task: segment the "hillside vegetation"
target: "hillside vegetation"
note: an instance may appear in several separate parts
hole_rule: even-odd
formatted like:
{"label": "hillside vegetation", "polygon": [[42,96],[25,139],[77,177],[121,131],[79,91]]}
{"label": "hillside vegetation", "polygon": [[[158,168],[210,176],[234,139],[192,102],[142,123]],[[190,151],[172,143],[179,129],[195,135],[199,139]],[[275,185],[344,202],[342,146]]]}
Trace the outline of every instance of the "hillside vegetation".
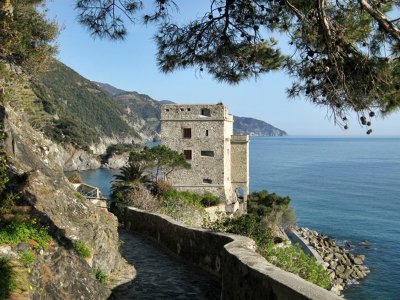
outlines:
{"label": "hillside vegetation", "polygon": [[[134,92],[127,92],[104,83],[95,82],[96,85],[115,99],[118,104],[121,104],[129,110],[135,111],[139,116],[145,120],[147,124],[147,128],[152,129],[158,132],[160,131],[160,126],[161,104],[174,104],[174,102],[167,100],[158,101],[153,99],[147,95]],[[277,128],[266,122],[252,118],[234,116],[234,134],[247,134],[253,136],[284,136],[288,134],[284,131]]]}
{"label": "hillside vegetation", "polygon": [[287,134],[286,132],[273,126],[270,124],[261,120],[246,117],[242,117],[234,116],[234,134],[247,134],[251,136],[286,136]]}
{"label": "hillside vegetation", "polygon": [[34,91],[43,107],[46,117],[42,117],[39,121],[39,125],[48,137],[58,142],[72,144],[77,147],[87,149],[92,144],[98,142],[101,136],[116,137],[122,137],[131,136],[135,139],[140,139],[139,135],[130,123],[134,123],[138,118],[131,114],[126,113],[123,106],[117,103],[106,93],[101,90],[94,84],[63,64],[55,60],[50,64],[48,72],[43,73],[34,80]]}

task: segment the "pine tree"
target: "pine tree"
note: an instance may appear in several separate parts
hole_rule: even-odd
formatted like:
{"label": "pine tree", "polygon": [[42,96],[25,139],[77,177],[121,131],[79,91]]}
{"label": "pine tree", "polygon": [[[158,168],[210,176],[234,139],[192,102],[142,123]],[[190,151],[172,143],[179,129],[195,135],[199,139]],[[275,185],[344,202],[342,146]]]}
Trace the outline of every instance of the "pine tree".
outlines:
{"label": "pine tree", "polygon": [[[335,121],[346,129],[348,113],[355,111],[359,115],[361,124],[367,127],[371,126],[371,119],[378,113],[386,114],[392,112],[400,107],[400,68],[399,64],[400,42],[400,20],[398,16],[400,0],[358,0],[352,1],[334,0],[210,0],[209,10],[200,17],[182,26],[176,24],[171,17],[171,11],[178,5],[172,0],[156,0],[153,13],[144,15],[144,22],[157,22],[160,26],[155,39],[158,46],[157,60],[161,70],[165,72],[170,72],[180,68],[194,67],[201,71],[207,71],[218,80],[236,84],[242,80],[266,73],[272,70],[283,69],[294,79],[294,83],[288,90],[288,96],[293,97],[303,96],[316,105],[327,107]],[[88,27],[93,35],[105,38],[118,39],[124,38],[127,33],[126,20],[134,20],[143,8],[143,2],[134,0],[116,1],[78,0],[77,6],[81,23]],[[285,57],[271,36],[277,32],[285,36],[294,51]]]}

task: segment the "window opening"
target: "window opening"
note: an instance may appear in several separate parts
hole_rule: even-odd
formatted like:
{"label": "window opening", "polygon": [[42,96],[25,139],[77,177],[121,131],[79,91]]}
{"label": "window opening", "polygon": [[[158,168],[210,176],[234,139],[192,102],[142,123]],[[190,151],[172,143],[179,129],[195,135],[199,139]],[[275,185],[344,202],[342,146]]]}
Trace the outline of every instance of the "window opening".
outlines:
{"label": "window opening", "polygon": [[184,155],[187,160],[191,160],[192,158],[192,150],[184,150],[183,153]]}
{"label": "window opening", "polygon": [[191,108],[187,108],[187,111],[191,111]]}
{"label": "window opening", "polygon": [[207,117],[211,116],[211,112],[210,109],[204,108],[203,108],[201,110],[201,115],[205,116],[209,116]]}
{"label": "window opening", "polygon": [[210,179],[203,179],[203,183],[207,184],[211,184],[212,182],[212,180]]}
{"label": "window opening", "polygon": [[243,200],[244,198],[244,191],[242,187],[239,187],[235,189],[235,192],[238,199]]}
{"label": "window opening", "polygon": [[210,157],[214,157],[214,151],[201,151],[201,156]]}
{"label": "window opening", "polygon": [[191,133],[191,128],[183,128],[183,138],[191,138],[192,134]]}
{"label": "window opening", "polygon": [[184,108],[180,108],[180,111],[184,111]]}
{"label": "window opening", "polygon": [[208,136],[209,136],[209,131],[207,129],[205,135]]}

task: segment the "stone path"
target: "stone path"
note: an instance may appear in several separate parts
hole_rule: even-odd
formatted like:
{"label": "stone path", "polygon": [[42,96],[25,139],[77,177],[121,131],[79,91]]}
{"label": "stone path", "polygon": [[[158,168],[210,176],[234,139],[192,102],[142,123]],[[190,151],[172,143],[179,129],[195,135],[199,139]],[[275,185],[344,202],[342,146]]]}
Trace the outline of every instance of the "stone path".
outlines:
{"label": "stone path", "polygon": [[121,230],[119,233],[120,239],[124,242],[120,249],[122,255],[127,261],[127,262],[135,267],[136,272],[132,269],[127,268],[120,278],[120,284],[114,288],[110,299],[172,299],[219,299],[221,290],[220,281],[207,273],[191,265],[186,264],[177,258],[164,251],[156,244],[140,236]]}

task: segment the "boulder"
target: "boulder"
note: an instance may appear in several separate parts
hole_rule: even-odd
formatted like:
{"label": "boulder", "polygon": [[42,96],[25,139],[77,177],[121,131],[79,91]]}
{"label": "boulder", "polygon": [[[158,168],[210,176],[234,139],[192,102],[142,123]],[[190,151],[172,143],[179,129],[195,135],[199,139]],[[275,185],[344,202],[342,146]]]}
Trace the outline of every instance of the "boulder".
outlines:
{"label": "boulder", "polygon": [[353,260],[354,264],[358,265],[362,265],[364,261],[365,257],[366,256],[360,255],[359,255],[353,258]]}
{"label": "boulder", "polygon": [[346,268],[342,265],[340,265],[335,269],[335,273],[337,274],[341,274],[344,273],[345,269]]}

